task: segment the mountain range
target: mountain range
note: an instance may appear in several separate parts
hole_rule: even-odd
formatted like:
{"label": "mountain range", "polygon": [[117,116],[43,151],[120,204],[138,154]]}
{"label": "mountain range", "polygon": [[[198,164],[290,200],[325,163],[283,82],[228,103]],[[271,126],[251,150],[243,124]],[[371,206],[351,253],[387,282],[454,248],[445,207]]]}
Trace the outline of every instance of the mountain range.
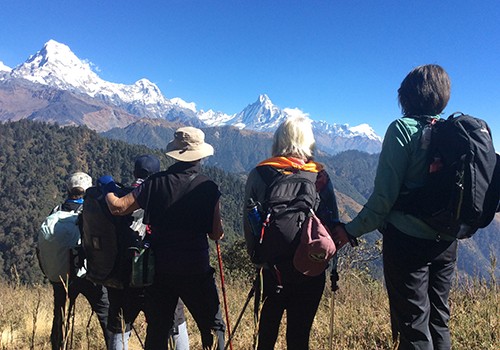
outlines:
{"label": "mountain range", "polygon": [[[143,118],[164,120],[181,125],[190,125],[202,128],[231,126],[241,130],[247,130],[261,132],[273,132],[276,128],[287,116],[303,112],[297,109],[281,108],[273,104],[270,98],[264,94],[259,95],[256,101],[243,108],[241,112],[231,115],[219,111],[207,110],[196,110],[196,103],[184,101],[181,97],[166,98],[157,86],[148,79],[140,79],[131,85],[109,82],[102,79],[94,72],[92,63],[79,59],[68,46],[50,39],[42,49],[14,68],[9,68],[0,61],[0,121],[26,119],[55,122],[61,125],[85,125],[99,132],[104,132],[114,128],[125,128]],[[350,149],[360,150],[370,153],[379,153],[381,146],[381,139],[368,124],[355,126],[332,124],[321,121],[313,121],[313,126],[317,140],[318,149],[331,154]]]}

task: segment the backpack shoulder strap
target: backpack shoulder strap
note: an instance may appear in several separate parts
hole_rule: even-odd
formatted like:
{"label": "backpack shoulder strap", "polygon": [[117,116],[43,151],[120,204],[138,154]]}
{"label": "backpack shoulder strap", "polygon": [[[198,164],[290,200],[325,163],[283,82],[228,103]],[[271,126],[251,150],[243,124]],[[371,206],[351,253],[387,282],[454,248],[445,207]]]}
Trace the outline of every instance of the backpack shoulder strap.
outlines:
{"label": "backpack shoulder strap", "polygon": [[74,210],[75,213],[81,214],[83,210],[83,204],[80,204],[79,207]]}
{"label": "backpack shoulder strap", "polygon": [[62,210],[62,204],[60,204],[58,205],[52,209],[52,210],[49,215],[53,214],[61,210]]}
{"label": "backpack shoulder strap", "polygon": [[256,168],[259,175],[265,184],[266,185],[265,196],[265,202],[270,198],[271,192],[273,185],[283,178],[284,175],[283,172],[269,165],[263,165],[265,166],[260,166]]}
{"label": "backpack shoulder strap", "polygon": [[262,165],[264,166],[260,166],[256,167],[257,172],[268,188],[269,188],[276,179],[278,176],[282,175],[277,169],[269,165]]}

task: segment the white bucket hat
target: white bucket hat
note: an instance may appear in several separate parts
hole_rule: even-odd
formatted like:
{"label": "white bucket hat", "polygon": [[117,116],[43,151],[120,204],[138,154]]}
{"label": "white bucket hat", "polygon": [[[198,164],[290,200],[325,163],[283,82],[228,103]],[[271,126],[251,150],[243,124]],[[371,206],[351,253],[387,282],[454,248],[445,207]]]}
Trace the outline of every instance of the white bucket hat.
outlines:
{"label": "white bucket hat", "polygon": [[204,141],[205,135],[202,130],[192,127],[183,127],[178,129],[174,134],[174,139],[167,146],[167,150],[166,155],[178,160],[188,162],[198,160],[214,154],[214,150],[212,146]]}

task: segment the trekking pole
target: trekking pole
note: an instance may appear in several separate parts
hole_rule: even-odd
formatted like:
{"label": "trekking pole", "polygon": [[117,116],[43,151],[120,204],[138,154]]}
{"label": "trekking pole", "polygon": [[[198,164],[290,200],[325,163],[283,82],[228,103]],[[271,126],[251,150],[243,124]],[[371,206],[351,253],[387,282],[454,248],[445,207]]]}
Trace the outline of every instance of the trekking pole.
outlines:
{"label": "trekking pole", "polygon": [[73,342],[74,328],[75,322],[76,304],[76,299],[75,302],[73,305],[71,313],[71,329],[70,344],[70,348],[73,349]]}
{"label": "trekking pole", "polygon": [[225,312],[227,326],[229,343],[230,347],[230,350],[233,350],[232,343],[231,328],[230,330],[229,316],[227,302],[226,296],[224,279],[222,261],[219,242],[217,239],[215,242],[217,251],[220,274],[221,282],[221,287],[223,296]]}
{"label": "trekking pole", "polygon": [[[234,327],[231,335],[229,339],[229,344],[231,344],[232,339],[234,336],[236,332],[236,330],[248,305],[250,301],[254,294],[255,290],[255,287],[254,284],[248,294],[247,298],[245,302],[242,310],[239,315]],[[227,350],[228,344],[226,344],[224,348],[224,350]]]}
{"label": "trekking pole", "polygon": [[137,331],[133,324],[132,322],[131,327],[135,334],[138,339],[142,349],[144,349],[144,344]]}
{"label": "trekking pole", "polygon": [[258,267],[256,278],[254,282],[255,290],[254,308],[253,312],[254,320],[254,329],[252,349],[256,350],[258,346],[260,319],[261,314],[263,305],[265,299],[264,296],[264,292],[263,267]]}
{"label": "trekking pole", "polygon": [[88,320],[86,328],[86,333],[87,345],[87,349],[90,349],[90,326],[92,319],[93,314],[94,316],[94,311],[92,308],[92,311]]}
{"label": "trekking pole", "polygon": [[332,262],[332,269],[330,277],[332,294],[331,303],[330,327],[329,334],[329,349],[332,350],[334,349],[333,339],[334,327],[335,305],[335,300],[336,292],[339,288],[337,282],[339,279],[337,268],[338,264],[338,257],[336,254]]}
{"label": "trekking pole", "polygon": [[335,292],[332,292],[331,305],[330,325],[329,338],[329,349],[332,350],[334,349],[333,342],[334,321],[334,317],[335,301]]}

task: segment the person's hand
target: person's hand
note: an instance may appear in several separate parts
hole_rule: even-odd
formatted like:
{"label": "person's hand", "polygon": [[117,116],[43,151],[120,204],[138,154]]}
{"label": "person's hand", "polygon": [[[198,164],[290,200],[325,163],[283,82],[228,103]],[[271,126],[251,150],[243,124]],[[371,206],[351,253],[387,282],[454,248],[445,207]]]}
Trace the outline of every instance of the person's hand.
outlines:
{"label": "person's hand", "polygon": [[110,175],[105,175],[100,177],[97,181],[98,188],[100,189],[102,194],[105,195],[111,192],[116,193],[118,189],[118,188],[112,176]]}
{"label": "person's hand", "polygon": [[337,249],[338,250],[342,248],[345,244],[350,243],[352,247],[353,246],[357,246],[357,242],[356,238],[348,234],[344,227],[344,224],[338,223],[340,224],[335,225],[332,231],[332,238],[334,242]]}

